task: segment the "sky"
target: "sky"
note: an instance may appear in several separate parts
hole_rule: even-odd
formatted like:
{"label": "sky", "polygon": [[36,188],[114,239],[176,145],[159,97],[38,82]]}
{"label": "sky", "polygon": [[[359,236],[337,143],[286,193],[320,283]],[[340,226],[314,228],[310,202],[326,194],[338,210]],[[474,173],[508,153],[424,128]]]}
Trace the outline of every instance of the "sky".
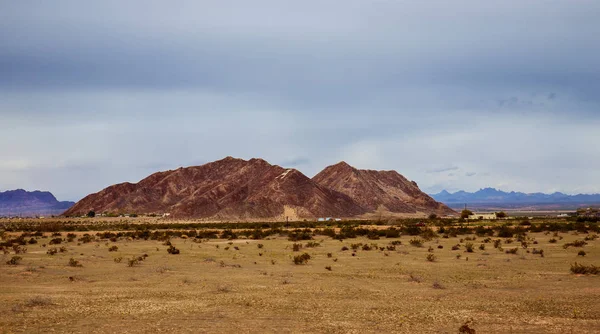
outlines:
{"label": "sky", "polygon": [[360,169],[395,170],[418,183],[422,190],[431,194],[445,189],[473,191],[486,187],[528,192],[600,193],[600,1],[478,1],[327,0],[181,1],[21,1],[0,0],[0,191],[19,188],[49,190],[62,200],[76,200],[116,183],[139,181],[153,172],[206,163],[229,156],[244,158],[259,157],[284,167],[296,168],[311,177],[327,166],[343,160]]}

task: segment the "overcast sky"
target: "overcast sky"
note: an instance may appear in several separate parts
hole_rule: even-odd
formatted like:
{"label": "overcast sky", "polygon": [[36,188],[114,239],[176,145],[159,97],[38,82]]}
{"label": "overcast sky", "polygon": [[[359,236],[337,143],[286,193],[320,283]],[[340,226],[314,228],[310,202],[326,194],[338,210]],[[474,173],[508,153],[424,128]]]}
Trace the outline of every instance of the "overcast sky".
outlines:
{"label": "overcast sky", "polygon": [[391,1],[366,0],[240,1],[20,1],[0,0],[0,191],[17,188],[51,190],[60,200],[77,200],[114,183],[135,182],[156,171],[200,164],[230,156],[245,158],[260,157],[272,163],[296,168],[311,177],[328,165],[344,160],[358,168],[397,170],[430,194],[444,189],[473,191],[488,186],[505,190],[580,193],[600,192],[600,1]]}

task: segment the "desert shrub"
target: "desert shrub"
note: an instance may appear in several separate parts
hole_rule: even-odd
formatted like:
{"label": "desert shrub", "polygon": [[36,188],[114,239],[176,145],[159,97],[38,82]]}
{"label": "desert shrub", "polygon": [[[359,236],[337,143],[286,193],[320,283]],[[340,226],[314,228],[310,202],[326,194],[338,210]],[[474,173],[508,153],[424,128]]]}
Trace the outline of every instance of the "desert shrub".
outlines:
{"label": "desert shrub", "polygon": [[343,246],[341,249],[341,251],[346,251],[350,249],[346,246]]}
{"label": "desert shrub", "polygon": [[118,257],[113,259],[115,263],[121,263],[122,259],[122,257]]}
{"label": "desert shrub", "polygon": [[386,249],[389,251],[394,251],[396,250],[396,246],[392,245],[388,245],[390,246],[386,246]]}
{"label": "desert shrub", "polygon": [[63,240],[61,239],[63,238],[53,238],[55,239],[51,239],[49,242],[50,245],[59,244],[61,244]]}
{"label": "desert shrub", "polygon": [[294,243],[292,246],[292,250],[295,252],[300,251],[300,250],[303,246],[302,244],[298,243]]}
{"label": "desert shrub", "polygon": [[168,253],[174,255],[180,254],[180,250],[175,247],[172,244],[167,250]]}
{"label": "desert shrub", "polygon": [[483,244],[480,244],[479,249],[481,250],[485,250],[485,244],[481,243]]}
{"label": "desert shrub", "polygon": [[465,244],[465,251],[470,253],[474,252],[474,247],[473,243],[468,242],[468,243]]}
{"label": "desert shrub", "polygon": [[580,256],[585,256],[586,254],[586,252],[582,250],[580,250],[577,255]]}
{"label": "desert shrub", "polygon": [[438,234],[433,231],[432,229],[428,228],[424,230],[423,230],[421,234],[420,235],[424,240],[428,241],[438,237]]}
{"label": "desert shrub", "polygon": [[442,245],[438,245],[437,247],[438,249],[442,249],[445,247]]}
{"label": "desert shrub", "polygon": [[73,258],[70,258],[70,259],[68,263],[69,266],[74,267],[82,267],[82,264],[78,261]]}
{"label": "desert shrub", "polygon": [[140,262],[138,258],[136,257],[132,257],[134,258],[128,259],[127,266],[129,267],[133,267],[139,264]]}
{"label": "desert shrub", "polygon": [[22,247],[19,245],[13,245],[13,250],[15,253],[16,254],[23,254],[27,252],[27,248],[26,247]]}
{"label": "desert shrub", "polygon": [[427,261],[432,262],[434,262],[436,260],[436,256],[434,254],[430,253],[426,256]]}
{"label": "desert shrub", "polygon": [[460,245],[458,244],[455,245],[451,247],[453,248],[450,249],[455,250],[459,250],[460,249]]}
{"label": "desert shrub", "polygon": [[36,239],[32,238],[28,241],[28,244],[37,244],[38,242]]}
{"label": "desert shrub", "polygon": [[259,243],[258,245],[257,243],[257,247],[260,249],[261,249],[265,246],[264,245]]}
{"label": "desert shrub", "polygon": [[590,235],[589,235],[584,238],[585,241],[592,241],[598,238],[598,235],[594,234]]}
{"label": "desert shrub", "polygon": [[372,247],[367,244],[365,244],[362,246],[362,250],[367,251],[373,250],[372,249]]}
{"label": "desert shrub", "polygon": [[514,230],[513,229],[506,226],[504,226],[500,228],[500,229],[497,236],[503,238],[512,238],[514,234]]}
{"label": "desert shrub", "polygon": [[78,239],[79,242],[84,243],[89,243],[93,241],[94,239],[94,237],[87,233],[83,235],[82,238]]}
{"label": "desert shrub", "polygon": [[332,257],[332,253],[327,253],[327,257],[330,258]]}
{"label": "desert shrub", "polygon": [[549,241],[549,243],[555,243],[558,241],[554,238],[551,238]]}
{"label": "desert shrub", "polygon": [[118,246],[114,245],[115,246],[111,246],[108,250],[110,252],[114,252],[118,250]]}
{"label": "desert shrub", "polygon": [[518,248],[510,248],[512,249],[508,249],[504,252],[507,254],[517,254]]}
{"label": "desert shrub", "polygon": [[308,248],[319,247],[320,245],[320,243],[312,241],[310,241],[306,243],[305,247]]}
{"label": "desert shrub", "polygon": [[22,258],[23,257],[17,256],[13,256],[11,259],[6,262],[9,265],[17,265],[21,262]]}
{"label": "desert shrub", "polygon": [[46,253],[49,255],[51,255],[51,256],[56,254],[58,253],[58,249],[56,248],[52,248],[48,249]]}
{"label": "desert shrub", "polygon": [[61,253],[63,253],[67,252],[67,248],[65,246],[61,246],[59,249],[60,254]]}
{"label": "desert shrub", "polygon": [[423,241],[421,239],[417,238],[414,238],[410,240],[409,244],[415,247],[422,247],[423,245]]}
{"label": "desert shrub", "polygon": [[436,289],[445,289],[445,288],[442,284],[437,281],[435,281],[432,285],[433,288]]}
{"label": "desert shrub", "polygon": [[28,307],[39,307],[53,305],[53,304],[52,300],[48,297],[38,296],[31,298],[25,302],[25,306]]}
{"label": "desert shrub", "polygon": [[399,240],[395,240],[389,243],[392,245],[397,246],[402,244],[403,243]]}
{"label": "desert shrub", "polygon": [[239,247],[238,246],[234,246],[234,249],[239,251]]}
{"label": "desert shrub", "polygon": [[460,326],[458,330],[459,334],[476,334],[476,330],[470,327],[474,321],[471,319],[467,321],[462,325]]}
{"label": "desert shrub", "polygon": [[308,263],[308,261],[311,257],[308,253],[304,253],[301,255],[294,256],[293,261],[296,265],[302,265]]}
{"label": "desert shrub", "polygon": [[576,241],[569,243],[564,244],[563,247],[565,249],[572,246],[573,247],[582,247],[585,245],[587,245],[587,242],[583,240],[576,240]]}
{"label": "desert shrub", "polygon": [[594,265],[587,265],[589,266],[578,264],[577,262],[573,264],[571,264],[571,266],[570,271],[575,274],[591,274],[596,275],[600,274],[600,267],[598,267]]}
{"label": "desert shrub", "polygon": [[330,266],[326,266],[325,269],[329,271],[332,271],[332,267]]}
{"label": "desert shrub", "polygon": [[392,227],[385,231],[385,237],[388,238],[396,238],[400,237],[400,231]]}
{"label": "desert shrub", "polygon": [[361,243],[354,243],[356,244],[351,244],[351,248],[354,250],[356,250],[363,246],[363,244]]}
{"label": "desert shrub", "polygon": [[501,243],[501,239],[497,239],[493,242],[494,244],[494,248],[499,248]]}
{"label": "desert shrub", "polygon": [[412,274],[414,273],[409,273],[409,281],[412,282],[420,283],[422,282],[422,278],[419,276]]}

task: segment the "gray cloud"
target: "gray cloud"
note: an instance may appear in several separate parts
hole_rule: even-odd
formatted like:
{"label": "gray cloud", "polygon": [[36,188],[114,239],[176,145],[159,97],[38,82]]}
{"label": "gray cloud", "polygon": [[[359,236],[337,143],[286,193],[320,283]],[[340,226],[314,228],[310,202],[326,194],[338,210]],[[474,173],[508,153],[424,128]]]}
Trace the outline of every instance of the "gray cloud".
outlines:
{"label": "gray cloud", "polygon": [[450,171],[454,171],[459,170],[459,168],[454,166],[450,166],[452,167],[443,167],[434,169],[430,169],[425,172],[429,173],[441,173]]}
{"label": "gray cloud", "polygon": [[[118,2],[113,0],[92,2],[63,0],[50,3],[4,2],[0,16],[0,44],[0,183],[3,187],[48,188],[64,199],[76,199],[112,183],[138,180],[154,171],[199,164],[229,155],[247,158],[258,156],[283,166],[296,167],[311,176],[327,165],[343,160],[362,168],[394,169],[417,181],[424,190],[474,190],[490,185],[526,191],[600,192],[600,174],[593,166],[600,164],[598,128],[600,120],[600,45],[595,42],[600,31],[600,3],[592,1],[547,3],[515,1],[496,2],[466,1],[458,3],[443,1],[416,2],[308,1],[294,4],[273,0],[243,1]],[[455,168],[487,172],[474,177]]]}

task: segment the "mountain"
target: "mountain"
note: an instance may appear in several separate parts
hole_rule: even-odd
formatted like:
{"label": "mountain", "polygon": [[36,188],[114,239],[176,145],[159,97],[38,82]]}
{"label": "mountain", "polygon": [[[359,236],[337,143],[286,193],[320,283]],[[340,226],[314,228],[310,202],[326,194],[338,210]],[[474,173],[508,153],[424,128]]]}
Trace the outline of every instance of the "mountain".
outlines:
{"label": "mountain", "polygon": [[382,210],[393,213],[420,215],[434,213],[442,215],[456,213],[449,208],[420,191],[416,183],[393,171],[381,171],[359,170],[343,163],[328,167],[312,179],[295,169],[287,169],[271,164],[261,159],[245,160],[229,157],[203,165],[155,173],[137,183],[124,183],[111,186],[97,193],[89,195],[65,212],[66,217],[83,215],[92,210],[98,213],[117,213],[160,214],[167,213],[176,218],[203,218],[220,220],[281,219],[298,219],[324,217],[363,217],[367,214]]}
{"label": "mountain", "polygon": [[25,216],[48,215],[58,215],[73,206],[76,203],[66,201],[60,202],[55,198],[53,194],[49,192],[35,191],[29,192],[21,189],[0,192],[0,216]]}
{"label": "mountain", "polygon": [[451,209],[443,204],[437,202],[419,189],[415,181],[410,181],[395,171],[381,171],[357,169],[344,162],[341,162],[326,168],[311,179],[322,186],[347,195],[368,211],[382,210],[394,213],[408,213],[412,214],[419,213],[445,215],[456,213]]}
{"label": "mountain", "polygon": [[200,166],[184,168],[153,174],[136,184],[128,183],[118,184],[86,197],[63,214],[68,216],[85,214],[91,210],[98,212],[129,213],[147,214],[152,213],[168,213],[173,217],[184,217],[226,219],[283,219],[287,218],[294,219],[332,216],[343,217],[361,215],[366,211],[347,196],[319,185],[295,169],[286,169],[269,163],[261,159],[244,160],[229,157]]}
{"label": "mountain", "polygon": [[570,195],[558,192],[550,194],[539,193],[507,192],[502,191],[492,188],[483,188],[476,192],[472,193],[461,191],[450,193],[445,190],[431,196],[438,201],[451,205],[456,204],[496,204],[500,205],[521,204],[600,204],[600,194],[584,195],[586,194]]}

